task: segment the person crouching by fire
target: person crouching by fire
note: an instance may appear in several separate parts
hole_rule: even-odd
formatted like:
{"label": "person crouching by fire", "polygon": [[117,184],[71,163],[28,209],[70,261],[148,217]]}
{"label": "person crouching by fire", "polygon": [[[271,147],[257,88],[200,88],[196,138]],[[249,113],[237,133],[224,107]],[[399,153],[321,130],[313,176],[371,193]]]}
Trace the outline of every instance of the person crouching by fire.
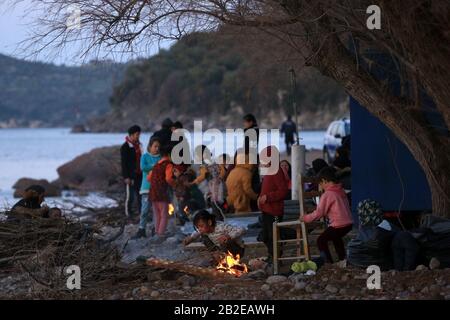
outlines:
{"label": "person crouching by fire", "polygon": [[199,238],[200,238],[209,251],[213,252],[213,256],[216,260],[220,260],[222,258],[222,254],[230,252],[235,256],[239,255],[241,258],[244,254],[244,244],[242,238],[246,230],[243,228],[235,226],[222,222],[216,220],[216,216],[205,210],[199,210],[194,217],[193,224],[198,231],[184,239],[183,244],[187,245]]}

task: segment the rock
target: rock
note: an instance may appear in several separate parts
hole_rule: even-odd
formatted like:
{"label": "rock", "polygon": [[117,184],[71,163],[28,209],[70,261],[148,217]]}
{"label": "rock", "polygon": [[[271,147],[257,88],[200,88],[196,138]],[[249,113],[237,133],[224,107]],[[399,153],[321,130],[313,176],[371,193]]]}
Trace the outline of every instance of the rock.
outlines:
{"label": "rock", "polygon": [[339,291],[339,294],[342,295],[346,295],[348,292],[349,291],[345,288],[341,288]]}
{"label": "rock", "polygon": [[432,257],[429,264],[429,268],[432,270],[437,269],[440,267],[440,262],[437,258],[433,257],[433,259]]}
{"label": "rock", "polygon": [[300,281],[296,283],[294,287],[297,290],[304,290],[306,287],[307,286],[305,282],[301,281]]}
{"label": "rock", "polygon": [[269,290],[266,290],[265,293],[268,298],[272,298],[273,296],[273,291]]}
{"label": "rock", "polygon": [[181,239],[177,236],[173,236],[168,238],[164,241],[164,244],[170,245],[174,245],[180,243],[181,241]]}
{"label": "rock", "polygon": [[342,282],[346,282],[350,280],[350,277],[346,274],[342,276],[341,279]]}
{"label": "rock", "polygon": [[441,290],[440,286],[434,284],[429,287],[430,292],[431,292],[435,294],[439,294],[441,291]]}
{"label": "rock", "polygon": [[270,285],[266,284],[263,284],[261,287],[262,292],[263,291],[267,291],[270,290]]}
{"label": "rock", "polygon": [[314,291],[314,287],[312,285],[308,285],[305,287],[305,291],[308,293],[312,293]]}
{"label": "rock", "polygon": [[256,259],[251,259],[248,263],[249,268],[254,271],[259,270],[265,270],[268,264],[265,262],[260,258],[254,258]]}
{"label": "rock", "polygon": [[177,279],[177,283],[181,284],[184,287],[188,287],[186,286],[192,287],[197,283],[197,279],[194,277],[188,275],[184,275]]}
{"label": "rock", "polygon": [[303,280],[307,278],[308,277],[303,274],[299,273],[295,273],[291,275],[287,278],[293,283],[296,283]]}
{"label": "rock", "polygon": [[48,197],[57,197],[61,196],[62,190],[56,181],[51,183],[47,180],[43,179],[40,180],[28,178],[21,178],[13,185],[13,189],[15,189],[14,194],[14,198],[19,198],[23,197],[25,189],[32,185],[39,185],[45,188],[46,191],[45,194]]}
{"label": "rock", "polygon": [[266,278],[267,276],[266,272],[264,270],[260,269],[255,271],[249,272],[249,273],[242,276],[241,279],[247,279],[245,278],[256,280],[261,280]]}
{"label": "rock", "polygon": [[150,296],[153,298],[158,298],[160,296],[160,292],[156,290],[155,290],[151,292]]}
{"label": "rock", "polygon": [[416,287],[412,286],[408,288],[408,291],[413,293],[417,292],[417,291]]}
{"label": "rock", "polygon": [[179,295],[183,295],[186,293],[182,290],[172,290],[168,293],[172,294]]}
{"label": "rock", "polygon": [[71,129],[71,133],[86,133],[87,131],[86,127],[84,125],[80,124],[78,124],[74,125]]}
{"label": "rock", "polygon": [[65,188],[88,192],[93,191],[121,191],[123,188],[123,182],[121,178],[120,155],[119,146],[96,148],[89,152],[81,155],[69,162],[61,166],[57,170],[59,177],[59,183]]}
{"label": "rock", "polygon": [[149,292],[149,288],[145,286],[141,286],[140,288],[140,292],[141,294],[145,294]]}
{"label": "rock", "polygon": [[340,290],[334,286],[330,284],[328,284],[325,288],[325,290],[333,294],[337,293]]}
{"label": "rock", "polygon": [[324,300],[324,296],[321,294],[312,294],[311,297],[313,300]]}
{"label": "rock", "polygon": [[416,267],[416,271],[428,270],[428,268],[424,265],[420,265]]}
{"label": "rock", "polygon": [[274,284],[286,282],[288,279],[287,277],[280,275],[275,275],[271,276],[266,279],[266,283],[269,284]]}
{"label": "rock", "polygon": [[428,294],[429,292],[429,288],[427,287],[425,287],[419,292],[423,294]]}

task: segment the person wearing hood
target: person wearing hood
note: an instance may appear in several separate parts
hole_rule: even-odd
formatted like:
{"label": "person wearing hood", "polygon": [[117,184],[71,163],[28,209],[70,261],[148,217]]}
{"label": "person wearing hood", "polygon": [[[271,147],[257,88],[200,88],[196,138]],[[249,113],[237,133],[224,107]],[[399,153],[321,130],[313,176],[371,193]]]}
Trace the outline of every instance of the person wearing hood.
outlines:
{"label": "person wearing hood", "polygon": [[141,205],[141,200],[139,195],[142,182],[142,172],[140,164],[141,164],[142,148],[140,141],[141,127],[134,125],[128,129],[128,134],[125,139],[126,140],[120,149],[122,174],[126,188],[125,213],[127,217],[132,217],[132,207],[134,202],[137,201],[138,215],[140,215]]}
{"label": "person wearing hood", "polygon": [[330,167],[325,167],[318,173],[319,185],[319,190],[324,192],[320,199],[318,206],[315,211],[310,214],[305,215],[300,218],[302,222],[309,223],[324,217],[328,226],[325,230],[319,237],[317,241],[318,246],[322,260],[326,263],[332,263],[333,261],[328,245],[330,241],[334,244],[339,260],[344,260],[346,256],[345,246],[342,239],[352,228],[352,217],[348,200],[345,192],[341,185],[337,181],[334,168]]}
{"label": "person wearing hood", "polygon": [[226,188],[228,193],[227,200],[228,205],[233,207],[235,213],[244,212],[251,212],[251,200],[257,200],[257,194],[252,187],[252,178],[254,165],[249,163],[248,156],[242,151],[237,153],[235,167],[231,171],[226,180]]}
{"label": "person wearing hood", "polygon": [[284,214],[284,201],[289,192],[288,185],[288,180],[283,170],[280,166],[279,152],[277,148],[273,146],[269,146],[262,150],[260,160],[260,167],[268,168],[274,165],[273,160],[275,159],[278,163],[274,170],[263,177],[261,192],[258,199],[258,206],[262,213],[261,217],[262,225],[262,230],[261,234],[262,240],[266,246],[268,251],[268,261],[272,261],[273,251],[273,222],[281,222]]}
{"label": "person wearing hood", "polygon": [[162,122],[161,129],[157,131],[153,134],[151,138],[157,138],[160,142],[161,149],[166,148],[171,144],[172,128],[174,124],[170,118],[167,118]]}

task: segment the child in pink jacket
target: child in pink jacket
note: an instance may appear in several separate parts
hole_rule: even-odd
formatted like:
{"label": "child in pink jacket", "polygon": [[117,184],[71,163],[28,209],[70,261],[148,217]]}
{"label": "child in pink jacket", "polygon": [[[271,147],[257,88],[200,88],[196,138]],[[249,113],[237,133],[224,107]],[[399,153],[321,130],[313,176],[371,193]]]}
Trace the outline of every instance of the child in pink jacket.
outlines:
{"label": "child in pink jacket", "polygon": [[346,253],[342,238],[352,229],[352,220],[350,208],[347,197],[344,190],[340,184],[338,184],[335,175],[335,169],[331,167],[325,167],[318,173],[319,183],[319,189],[322,189],[324,192],[320,199],[319,205],[315,211],[310,214],[305,215],[301,218],[306,224],[324,217],[327,221],[328,228],[319,236],[317,242],[321,257],[325,263],[332,263],[333,261],[328,246],[328,242],[332,241],[335,247],[339,260],[345,259]]}

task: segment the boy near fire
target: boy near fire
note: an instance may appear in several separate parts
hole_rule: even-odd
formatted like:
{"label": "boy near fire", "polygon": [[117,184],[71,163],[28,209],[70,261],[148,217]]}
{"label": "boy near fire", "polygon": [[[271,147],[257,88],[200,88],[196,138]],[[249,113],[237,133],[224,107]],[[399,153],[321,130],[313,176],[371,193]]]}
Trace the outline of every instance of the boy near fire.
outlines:
{"label": "boy near fire", "polygon": [[244,252],[244,246],[242,238],[245,232],[245,229],[240,227],[234,226],[223,222],[217,221],[215,215],[211,214],[205,210],[200,210],[195,216],[193,222],[198,231],[184,239],[183,244],[187,245],[200,237],[208,250],[213,252],[213,255],[216,260],[220,260],[223,253],[229,252],[236,256],[236,255],[243,256]]}

